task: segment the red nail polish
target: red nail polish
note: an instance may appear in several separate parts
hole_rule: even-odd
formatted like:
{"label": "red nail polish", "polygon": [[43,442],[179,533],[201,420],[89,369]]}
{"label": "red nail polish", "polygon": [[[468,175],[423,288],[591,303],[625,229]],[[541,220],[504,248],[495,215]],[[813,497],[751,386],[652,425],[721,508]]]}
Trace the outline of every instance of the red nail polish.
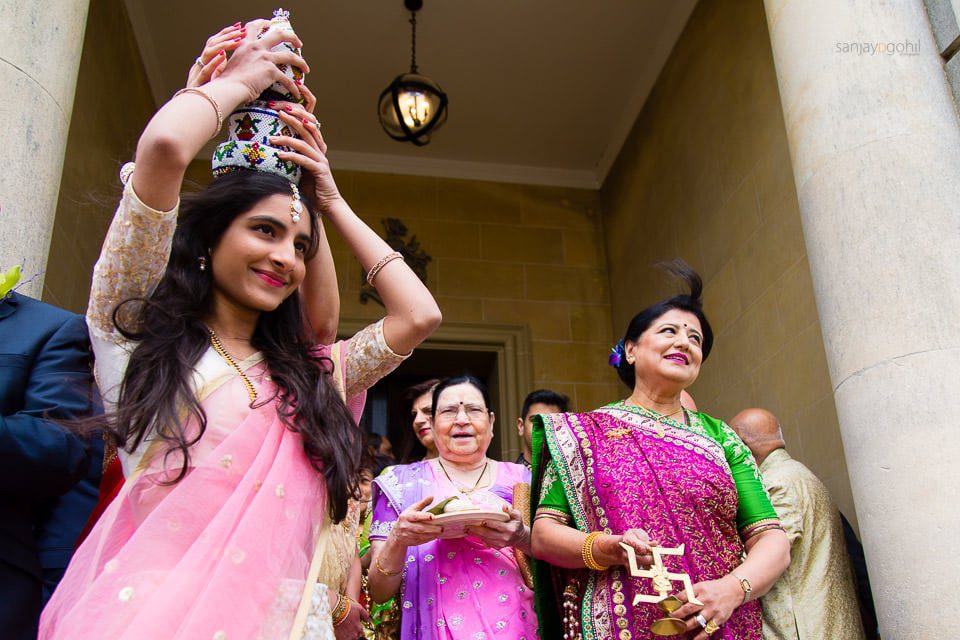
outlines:
{"label": "red nail polish", "polygon": [[305,117],[302,121],[304,125],[309,125],[310,123],[311,122],[307,119]]}
{"label": "red nail polish", "polygon": [[241,36],[242,37],[238,37],[233,40],[235,42],[239,42],[243,40],[244,38]]}
{"label": "red nail polish", "polygon": [[292,112],[293,110],[291,106],[288,105],[284,107],[284,110],[288,112]]}

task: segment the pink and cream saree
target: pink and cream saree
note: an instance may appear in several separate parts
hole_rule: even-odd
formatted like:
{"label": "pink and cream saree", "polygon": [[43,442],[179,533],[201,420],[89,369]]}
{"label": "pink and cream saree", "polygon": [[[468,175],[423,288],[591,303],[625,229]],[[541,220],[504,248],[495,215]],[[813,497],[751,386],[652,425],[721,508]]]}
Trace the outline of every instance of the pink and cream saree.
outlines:
{"label": "pink and cream saree", "polygon": [[[330,525],[323,480],[305,457],[300,436],[281,423],[273,401],[251,409],[246,390],[239,376],[216,376],[197,392],[208,418],[208,429],[193,450],[189,474],[176,485],[160,484],[167,476],[162,450],[149,450],[82,546],[42,618],[40,638],[224,639],[332,638],[326,585],[317,582],[333,533],[343,527]],[[261,398],[270,398],[274,388],[263,363],[253,357],[245,370]],[[362,408],[362,395],[351,402],[354,412]],[[169,459],[166,469],[177,469],[180,461]]]}
{"label": "pink and cream saree", "polygon": [[[162,484],[181,461],[150,439],[134,452],[121,452],[125,482],[77,552],[41,618],[39,638],[90,640],[261,640],[333,638],[325,580],[332,586],[354,557],[334,552],[344,547],[356,522],[331,527],[323,478],[306,459],[300,436],[280,422],[274,398],[275,387],[259,354],[238,363],[255,387],[259,401],[253,404],[238,373],[210,348],[195,366],[193,388],[207,416],[207,430],[192,448],[189,473],[177,484]],[[114,406],[133,345],[124,341],[113,326],[112,313],[120,301],[146,296],[164,271],[178,211],[161,212],[146,207],[127,183],[95,270],[87,319],[96,358],[96,375],[108,412]],[[318,349],[318,366],[325,366],[356,420],[362,409],[365,391],[404,359],[388,349],[380,321],[363,329],[347,341]]]}

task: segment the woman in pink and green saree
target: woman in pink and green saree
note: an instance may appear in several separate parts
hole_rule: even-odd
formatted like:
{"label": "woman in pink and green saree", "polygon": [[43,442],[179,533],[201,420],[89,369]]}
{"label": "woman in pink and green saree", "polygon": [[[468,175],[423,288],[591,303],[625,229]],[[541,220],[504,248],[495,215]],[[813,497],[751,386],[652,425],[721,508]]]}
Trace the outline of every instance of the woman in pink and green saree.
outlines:
{"label": "woman in pink and green saree", "polygon": [[679,555],[662,555],[663,566],[671,573],[689,575],[697,604],[688,601],[681,582],[670,586],[683,604],[671,615],[685,626],[675,638],[760,640],[761,620],[758,598],[768,590],[789,563],[789,545],[761,484],[758,469],[748,449],[725,423],[700,412],[686,410],[680,403],[681,392],[696,380],[702,361],[711,353],[713,333],[700,305],[701,279],[680,260],[665,266],[690,284],[691,292],[655,304],[635,316],[610,360],[633,393],[626,399],[587,413],[537,416],[534,422],[534,520],[535,592],[542,637],[593,640],[616,638],[625,640],[655,637],[650,625],[665,614],[653,603],[633,604],[635,595],[658,595],[650,578],[631,576],[625,545],[632,547],[640,566],[648,567],[654,562],[652,547],[683,548]]}

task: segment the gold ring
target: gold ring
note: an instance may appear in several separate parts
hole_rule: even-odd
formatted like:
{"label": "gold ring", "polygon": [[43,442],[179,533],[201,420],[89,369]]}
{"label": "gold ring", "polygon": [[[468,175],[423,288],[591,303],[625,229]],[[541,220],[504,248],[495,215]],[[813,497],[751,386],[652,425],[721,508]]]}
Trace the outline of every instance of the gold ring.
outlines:
{"label": "gold ring", "polygon": [[713,620],[709,620],[703,629],[708,636],[711,635],[719,629],[719,625],[716,624]]}

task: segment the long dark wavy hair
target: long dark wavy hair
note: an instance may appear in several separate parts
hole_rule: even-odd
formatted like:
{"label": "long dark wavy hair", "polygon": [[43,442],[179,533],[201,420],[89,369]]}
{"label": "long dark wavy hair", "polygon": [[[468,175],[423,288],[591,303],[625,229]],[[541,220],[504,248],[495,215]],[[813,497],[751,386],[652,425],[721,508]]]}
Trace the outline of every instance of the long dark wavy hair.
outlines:
{"label": "long dark wavy hair", "polygon": [[[276,194],[291,194],[290,183],[276,176],[252,171],[238,171],[219,177],[201,193],[183,198],[166,271],[154,291],[146,297],[124,301],[114,310],[113,321],[121,335],[137,343],[124,375],[112,428],[119,445],[133,451],[147,438],[160,437],[167,445],[166,460],[173,456],[183,462],[170,484],[178,483],[188,472],[191,446],[200,440],[206,428],[206,416],[191,386],[191,371],[211,344],[205,320],[213,310],[213,268],[199,269],[198,257],[207,257],[235,218],[253,208],[259,201]],[[312,354],[315,345],[297,291],[272,311],[261,313],[250,344],[262,353],[277,389],[278,415],[285,425],[302,436],[305,454],[325,480],[332,518],[339,523],[346,515],[348,499],[357,496],[363,436],[330,380],[332,361]],[[316,218],[311,214],[311,244],[306,257],[316,254],[319,235]],[[199,427],[195,435],[188,435],[184,426],[192,418]],[[304,191],[301,196],[310,211],[315,207]],[[262,398],[259,403],[269,403],[274,398]]]}

